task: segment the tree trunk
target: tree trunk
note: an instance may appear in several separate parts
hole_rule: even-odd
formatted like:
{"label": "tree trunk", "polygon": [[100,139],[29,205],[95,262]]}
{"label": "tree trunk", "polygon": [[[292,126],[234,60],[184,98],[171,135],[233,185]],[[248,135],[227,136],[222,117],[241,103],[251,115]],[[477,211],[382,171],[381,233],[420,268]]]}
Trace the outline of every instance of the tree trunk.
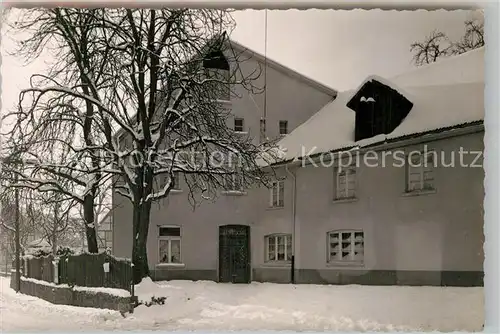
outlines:
{"label": "tree trunk", "polygon": [[88,253],[98,253],[98,247],[96,233],[96,228],[94,210],[94,198],[90,193],[84,197],[84,206],[83,208],[84,212],[84,216],[85,232],[87,241]]}
{"label": "tree trunk", "polygon": [[133,238],[132,261],[134,265],[133,272],[134,284],[138,284],[143,278],[149,276],[149,270],[147,252],[147,240],[149,225],[151,202],[148,201],[142,204],[137,203],[134,205],[133,224]]}
{"label": "tree trunk", "polygon": [[56,255],[57,251],[57,233],[56,231],[57,227],[56,225],[53,229],[51,238],[52,248],[52,252],[54,256]]}

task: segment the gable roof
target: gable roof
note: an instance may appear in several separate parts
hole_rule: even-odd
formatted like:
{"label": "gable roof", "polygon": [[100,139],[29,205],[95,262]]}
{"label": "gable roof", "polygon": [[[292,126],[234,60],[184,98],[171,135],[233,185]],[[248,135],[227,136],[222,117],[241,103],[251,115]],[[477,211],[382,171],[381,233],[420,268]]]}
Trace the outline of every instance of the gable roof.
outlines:
{"label": "gable roof", "polygon": [[[364,147],[379,143],[401,139],[410,135],[421,134],[448,129],[466,124],[475,123],[484,119],[484,74],[482,70],[484,66],[483,51],[479,49],[426,66],[417,69],[389,80],[376,76],[371,76],[364,80],[358,88],[339,93],[336,99],[328,104],[278,143],[285,152],[283,158],[287,161],[303,157],[331,151],[345,150],[356,147]],[[345,106],[364,84],[371,80],[375,80],[396,90],[401,93],[415,105],[408,115],[395,130],[386,135],[379,135],[358,141],[354,141],[355,123],[355,112]]]}
{"label": "gable roof", "polygon": [[266,63],[270,67],[284,74],[297,79],[317,89],[330,96],[334,97],[338,94],[336,90],[321,83],[284,65],[266,56],[251,49],[232,39],[229,40],[230,45],[242,52],[246,52],[250,54],[254,58],[262,63]]}
{"label": "gable roof", "polygon": [[[224,42],[230,45],[233,51],[237,50],[243,53],[248,53],[257,60],[262,63],[264,63],[268,66],[277,70],[284,74],[297,79],[326,94],[334,98],[336,97],[338,92],[334,89],[323,84],[309,77],[287,67],[255,51],[228,37],[227,33],[223,32],[222,34],[214,36],[214,37],[207,41],[206,45],[202,50],[202,52],[209,52],[214,45],[219,45]],[[119,128],[113,137],[117,137],[125,131],[123,128]],[[137,118],[137,114],[135,113],[131,117],[135,122]]]}

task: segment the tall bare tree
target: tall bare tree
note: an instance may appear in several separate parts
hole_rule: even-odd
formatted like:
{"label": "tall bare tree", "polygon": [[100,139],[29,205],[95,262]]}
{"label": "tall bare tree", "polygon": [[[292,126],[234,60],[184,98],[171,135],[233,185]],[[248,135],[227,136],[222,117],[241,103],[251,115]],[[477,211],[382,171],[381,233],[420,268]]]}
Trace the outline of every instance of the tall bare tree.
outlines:
{"label": "tall bare tree", "polygon": [[[231,111],[220,100],[236,94],[236,88],[256,93],[260,90],[253,84],[260,74],[259,68],[250,73],[242,71],[239,65],[246,58],[231,48],[226,32],[232,29],[233,22],[228,11],[192,9],[87,9],[83,10],[51,9],[35,13],[37,32],[43,27],[45,36],[59,36],[60,48],[71,52],[64,61],[72,71],[61,80],[52,74],[45,83],[38,81],[22,92],[22,96],[31,95],[31,103],[27,109],[21,107],[18,119],[58,119],[59,124],[72,116],[72,123],[83,124],[83,144],[79,149],[71,148],[75,156],[85,155],[85,164],[57,166],[60,175],[61,168],[87,176],[83,193],[95,200],[94,185],[96,190],[104,177],[113,177],[116,191],[131,202],[133,209],[132,259],[134,264],[134,281],[138,281],[149,274],[146,245],[152,203],[168,196],[173,188],[177,174],[182,176],[189,188],[192,203],[214,196],[219,188],[224,187],[228,178],[245,188],[258,182],[267,185],[268,175],[260,167],[258,162],[264,159],[275,159],[275,148],[269,143],[257,143],[253,138],[238,136],[227,126]],[[55,166],[45,163],[42,168],[54,172]],[[38,109],[43,109],[44,117],[35,114]],[[75,122],[76,115],[80,115],[81,123]]]}
{"label": "tall bare tree", "polygon": [[[95,105],[67,94],[53,95],[43,94],[35,89],[30,89],[21,93],[19,109],[5,116],[17,118],[10,134],[12,141],[20,151],[18,155],[26,154],[38,161],[37,167],[50,177],[30,182],[27,186],[33,188],[33,183],[37,184],[37,190],[49,187],[51,191],[57,191],[71,197],[83,207],[86,235],[89,252],[94,253],[98,252],[95,224],[94,206],[102,176],[100,170],[98,153],[94,148],[96,140],[95,136],[97,132],[92,130],[95,111]],[[64,9],[37,9],[22,11],[22,16],[12,24],[13,31],[26,37],[20,38],[15,54],[23,57],[28,61],[39,57],[43,50],[49,47],[57,50],[49,72],[32,76],[31,87],[50,84],[60,88],[66,86],[88,96],[92,96],[86,83],[92,79],[88,76],[91,58],[96,57],[90,39],[94,16],[83,14],[94,10]],[[44,152],[58,150],[65,152],[63,165],[39,158]],[[62,178],[83,189],[80,193],[70,193],[55,180]],[[100,63],[93,62],[91,66],[98,66],[100,70],[105,71],[105,59],[101,59]],[[92,88],[99,89],[107,84],[94,79]],[[22,178],[21,183],[28,179]]]}
{"label": "tall bare tree", "polygon": [[413,61],[418,66],[431,63],[443,57],[460,54],[484,46],[484,21],[479,18],[465,20],[465,32],[459,41],[453,41],[443,32],[435,30],[428,35],[423,41],[411,43],[410,50],[413,54]]}
{"label": "tall bare tree", "polygon": [[[10,189],[6,190],[5,188],[0,194],[0,233],[2,236],[2,245],[10,254],[14,254],[15,250],[15,218],[16,204],[14,201],[14,189]],[[25,189],[20,191],[19,192],[19,228],[20,244],[22,249],[24,249],[32,236],[39,235],[40,230],[33,216],[30,215],[29,205],[32,203],[29,201],[30,195],[30,191]]]}

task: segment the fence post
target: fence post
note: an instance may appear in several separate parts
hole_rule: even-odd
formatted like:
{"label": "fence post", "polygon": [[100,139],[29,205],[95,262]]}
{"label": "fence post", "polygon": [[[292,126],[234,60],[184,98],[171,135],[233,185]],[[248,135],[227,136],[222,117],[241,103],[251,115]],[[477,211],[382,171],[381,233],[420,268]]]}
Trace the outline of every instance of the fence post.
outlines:
{"label": "fence post", "polygon": [[105,256],[103,265],[104,277],[104,287],[109,287],[110,283],[109,285],[110,266],[110,262],[109,259]]}
{"label": "fence post", "polygon": [[59,269],[58,271],[59,265],[58,267],[59,262],[59,258],[54,258],[54,261],[52,261],[54,273],[53,276],[53,280],[55,284],[58,284],[59,282]]}
{"label": "fence post", "polygon": [[132,274],[129,276],[131,277],[130,284],[131,286],[130,290],[131,294],[131,304],[130,313],[133,313],[136,303],[135,292],[135,288],[133,276],[133,269],[134,265],[132,261],[130,264],[130,271],[128,271]]}

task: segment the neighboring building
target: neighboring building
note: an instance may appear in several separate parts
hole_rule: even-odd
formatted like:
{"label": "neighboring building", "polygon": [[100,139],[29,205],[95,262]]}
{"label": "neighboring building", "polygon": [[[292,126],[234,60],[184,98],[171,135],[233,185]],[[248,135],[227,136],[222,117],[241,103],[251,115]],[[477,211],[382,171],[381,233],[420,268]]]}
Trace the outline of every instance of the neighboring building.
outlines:
{"label": "neighboring building", "polygon": [[[98,248],[99,252],[103,252],[107,250],[111,250],[112,252],[113,246],[113,235],[112,214],[112,210],[109,210],[103,218],[98,222],[96,231],[97,233],[97,238]],[[83,249],[87,251],[87,240],[84,233],[82,237],[83,243]]]}
{"label": "neighboring building", "polygon": [[[316,85],[268,61],[268,104],[275,106],[268,110],[268,118],[276,121],[276,136],[286,126],[278,120],[287,120],[288,134],[279,143],[286,150],[286,162],[275,165],[278,178],[271,189],[260,187],[222,194],[215,203],[203,203],[193,211],[181,183],[178,190],[152,209],[148,241],[148,257],[153,279],[197,279],[225,282],[269,281],[298,283],[448,285],[470,286],[483,284],[483,200],[484,194],[482,161],[484,126],[484,48],[428,65],[389,80],[373,76],[366,79],[357,89],[339,94],[333,102],[327,103],[330,96]],[[131,205],[125,204],[113,211],[114,251],[117,256],[130,256],[132,236]],[[230,102],[235,114],[257,124],[260,117],[248,111],[252,104],[247,97]],[[360,165],[339,168],[338,159],[346,156],[347,152],[359,152]],[[452,155],[464,166],[447,167]],[[407,156],[411,151],[425,150],[424,159],[419,155]],[[124,199],[114,194],[114,205],[126,203]],[[332,152],[333,162],[325,158],[325,152]],[[460,151],[479,152],[459,156]],[[366,164],[367,152],[374,152]],[[322,159],[323,166],[313,166]]]}
{"label": "neighboring building", "polygon": [[[287,166],[296,179],[295,187],[291,176],[284,181],[285,208],[265,215],[281,222],[265,233],[292,236],[295,249],[295,281],[301,283],[435,285],[475,286],[483,284],[484,240],[483,227],[484,171],[482,167],[484,146],[484,47],[455,57],[441,60],[390,80],[374,77],[367,78],[358,89],[344,93],[279,143],[287,149],[287,159],[303,158]],[[286,282],[290,279],[289,263],[280,262],[283,269],[265,269],[263,279]],[[308,152],[314,147],[311,157],[316,164],[321,156],[325,162],[324,167],[314,167],[309,159],[300,156],[302,147]],[[359,163],[348,168],[347,151],[359,153]],[[264,236],[252,232],[251,238],[262,247]],[[331,164],[323,152],[337,152]],[[258,229],[268,228],[261,217]],[[295,209],[292,200],[295,188]]]}
{"label": "neighboring building", "polygon": [[97,228],[98,240],[98,246],[100,251],[108,249],[109,250],[113,250],[113,235],[112,214],[112,210],[110,210],[100,221]]}

